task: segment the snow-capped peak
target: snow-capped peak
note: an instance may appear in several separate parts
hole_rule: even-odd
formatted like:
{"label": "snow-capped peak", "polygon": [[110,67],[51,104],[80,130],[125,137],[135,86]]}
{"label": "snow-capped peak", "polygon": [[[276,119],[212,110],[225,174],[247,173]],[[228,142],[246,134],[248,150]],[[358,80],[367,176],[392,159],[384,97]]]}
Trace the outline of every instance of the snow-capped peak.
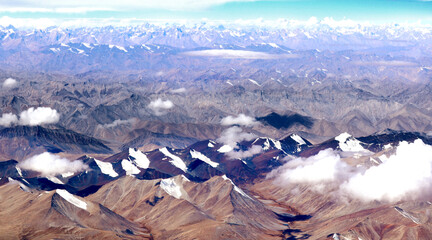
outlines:
{"label": "snow-capped peak", "polygon": [[170,163],[177,167],[178,168],[185,172],[187,171],[187,167],[186,165],[181,158],[175,155],[170,152],[169,151],[166,147],[162,148],[158,150],[163,153],[166,156],[170,158],[171,158]]}
{"label": "snow-capped peak", "polygon": [[190,151],[191,157],[194,158],[198,159],[206,163],[215,168],[220,164],[218,163],[213,161],[209,158],[200,152],[197,151],[193,149],[191,150]]}
{"label": "snow-capped peak", "polygon": [[102,173],[108,175],[112,177],[117,177],[118,175],[118,173],[114,171],[112,164],[108,162],[103,162],[99,160],[95,159],[96,164],[97,164],[100,169]]}
{"label": "snow-capped peak", "polygon": [[345,132],[334,138],[339,142],[339,147],[342,151],[347,152],[369,152],[369,151],[363,148],[360,143],[362,143],[361,142],[353,137],[348,133]]}
{"label": "snow-capped peak", "polygon": [[253,199],[250,196],[246,194],[243,190],[236,186],[232,180],[225,175],[224,175],[221,177],[225,180],[230,181],[230,182],[233,186],[235,191],[239,193],[243,196],[248,197],[246,198]]}
{"label": "snow-capped peak", "polygon": [[163,179],[160,184],[160,187],[167,193],[175,198],[180,199],[182,196],[182,190],[180,185],[176,183],[175,179],[171,178],[167,179]]}
{"label": "snow-capped peak", "polygon": [[125,159],[124,158],[121,162],[121,163],[123,170],[125,170],[127,175],[131,176],[137,174],[139,174],[141,172],[132,162],[132,161]]}
{"label": "snow-capped peak", "polygon": [[134,148],[129,148],[129,155],[134,158],[134,162],[137,166],[141,168],[146,169],[148,168],[150,164],[150,160],[148,159],[146,155],[139,150],[135,150]]}
{"label": "snow-capped peak", "polygon": [[70,203],[74,205],[79,208],[86,210],[87,210],[87,203],[84,201],[79,199],[75,196],[70,193],[66,190],[62,189],[57,189],[56,192],[58,194],[64,199]]}
{"label": "snow-capped peak", "polygon": [[300,136],[296,134],[292,134],[290,137],[300,145],[306,145],[306,143]]}

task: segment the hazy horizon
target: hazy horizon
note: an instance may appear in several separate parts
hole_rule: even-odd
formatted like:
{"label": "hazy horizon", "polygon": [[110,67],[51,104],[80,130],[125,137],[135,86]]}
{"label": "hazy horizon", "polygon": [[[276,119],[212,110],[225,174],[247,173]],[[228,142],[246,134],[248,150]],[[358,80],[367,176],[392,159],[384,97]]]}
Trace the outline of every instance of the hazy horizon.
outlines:
{"label": "hazy horizon", "polygon": [[193,0],[181,1],[137,1],[129,0],[118,3],[114,1],[106,1],[102,3],[95,1],[66,1],[58,2],[50,1],[43,3],[31,0],[24,0],[5,3],[0,3],[0,24],[4,26],[9,23],[13,25],[20,21],[35,20],[36,23],[42,23],[49,25],[48,23],[74,22],[83,24],[91,22],[121,22],[144,21],[179,22],[219,21],[233,22],[241,20],[250,22],[275,21],[283,19],[305,22],[313,20],[321,21],[325,19],[331,19],[335,21],[350,21],[362,23],[366,22],[370,24],[387,24],[391,23],[402,24],[432,24],[432,1],[410,0],[388,1],[390,0],[368,1],[351,0],[347,1],[325,0],[303,0],[275,1],[259,0],[255,1],[243,0],[217,0],[197,1]]}

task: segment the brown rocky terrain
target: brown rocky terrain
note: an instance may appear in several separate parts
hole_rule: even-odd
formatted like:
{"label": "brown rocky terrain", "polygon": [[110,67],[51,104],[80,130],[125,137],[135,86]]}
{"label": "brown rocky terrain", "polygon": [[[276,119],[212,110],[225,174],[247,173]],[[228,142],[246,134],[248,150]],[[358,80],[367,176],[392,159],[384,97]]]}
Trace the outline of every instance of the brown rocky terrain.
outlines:
{"label": "brown rocky terrain", "polygon": [[[149,24],[128,27],[20,29],[9,26],[0,29],[0,239],[332,239],[336,240],[415,239],[432,239],[431,195],[432,167],[431,155],[432,89],[431,28],[402,26],[398,24],[361,26],[349,29],[318,24],[303,28],[294,27],[241,29],[229,26],[214,27],[201,23],[194,26],[160,26]],[[374,188],[384,182],[391,185],[369,194],[354,192],[350,182],[371,172],[379,172],[358,187]],[[402,165],[392,166],[390,160]]]}

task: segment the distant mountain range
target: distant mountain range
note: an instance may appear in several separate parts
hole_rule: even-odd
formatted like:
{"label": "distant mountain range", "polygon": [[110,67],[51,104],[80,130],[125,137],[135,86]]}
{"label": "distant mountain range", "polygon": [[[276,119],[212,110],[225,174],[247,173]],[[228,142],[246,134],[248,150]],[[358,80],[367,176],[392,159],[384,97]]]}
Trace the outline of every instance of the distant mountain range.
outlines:
{"label": "distant mountain range", "polygon": [[283,25],[255,27],[203,23],[188,26],[147,24],[127,27],[102,27],[23,29],[0,26],[0,239],[136,239],[427,239],[432,235],[429,192],[431,179],[432,129],[432,28],[419,25],[315,24],[299,26],[287,21]]}
{"label": "distant mountain range", "polygon": [[[217,137],[223,129],[219,120],[229,115],[246,114],[262,120],[273,112],[283,116],[302,116],[302,124],[279,126],[267,121],[264,127],[254,127],[254,131],[260,135],[278,138],[293,132],[307,133],[312,141],[321,141],[346,130],[356,136],[367,135],[389,128],[399,130],[425,132],[432,131],[432,113],[429,106],[431,101],[432,59],[431,30],[428,26],[350,24],[346,25],[316,24],[309,26],[288,25],[256,28],[214,25],[202,23],[190,26],[145,24],[131,27],[100,27],[28,29],[17,29],[12,26],[0,28],[0,78],[13,78],[17,80],[16,86],[0,88],[2,113],[12,112],[16,114],[30,107],[47,106],[60,111],[60,126],[108,142],[109,147],[116,149],[134,147],[142,143],[180,147],[179,138],[189,144],[194,141]],[[173,108],[162,112],[149,107],[150,102],[160,99],[174,102]],[[140,139],[138,132],[151,136],[154,140]]]}
{"label": "distant mountain range", "polygon": [[[407,25],[393,24],[379,25],[356,23],[341,25],[333,25],[322,23],[306,25],[287,24],[283,26],[271,26],[253,27],[233,24],[219,25],[207,24],[203,22],[195,25],[167,24],[154,24],[148,23],[136,26],[115,27],[111,26],[101,27],[72,27],[64,28],[55,26],[44,29],[18,29],[12,26],[1,27],[1,37],[3,43],[19,40],[26,42],[39,42],[33,47],[59,44],[84,43],[83,49],[88,49],[98,45],[111,45],[110,48],[125,52],[130,50],[129,46],[143,45],[148,51],[159,52],[164,51],[159,47],[151,47],[155,45],[169,46],[184,49],[190,49],[203,47],[212,48],[235,46],[262,46],[262,48],[272,49],[284,47],[294,49],[314,49],[320,47],[327,50],[338,50],[366,47],[377,47],[386,43],[392,43],[400,46],[405,42],[414,41],[420,44],[427,44],[430,37],[431,27],[427,25]],[[362,42],[361,39],[369,39],[369,42]],[[337,41],[337,45],[331,43]]]}

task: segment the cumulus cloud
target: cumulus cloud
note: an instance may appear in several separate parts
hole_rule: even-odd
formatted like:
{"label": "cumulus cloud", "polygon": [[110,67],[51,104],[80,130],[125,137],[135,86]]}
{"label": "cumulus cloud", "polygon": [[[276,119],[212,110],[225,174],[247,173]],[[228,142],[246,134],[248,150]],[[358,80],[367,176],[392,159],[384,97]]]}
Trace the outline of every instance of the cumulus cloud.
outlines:
{"label": "cumulus cloud", "polygon": [[102,125],[98,125],[104,128],[113,128],[119,126],[119,125],[134,124],[136,120],[135,118],[130,118],[132,119],[122,120],[118,119],[113,121],[112,123]]}
{"label": "cumulus cloud", "polygon": [[3,83],[3,85],[2,83],[3,88],[12,88],[16,86],[17,86],[18,82],[18,81],[12,78],[7,78]]}
{"label": "cumulus cloud", "polygon": [[412,143],[402,142],[397,148],[395,154],[388,157],[384,156],[379,159],[384,163],[367,169],[364,173],[358,173],[353,176],[346,182],[342,185],[342,189],[364,200],[382,200],[395,201],[406,198],[413,198],[418,197],[422,194],[427,193],[430,189],[432,181],[432,146],[427,145],[419,139]]}
{"label": "cumulus cloud", "polygon": [[163,100],[160,98],[156,99],[158,100],[151,101],[148,107],[152,109],[156,115],[161,115],[165,113],[165,109],[166,110],[170,109],[175,106],[174,105],[170,100]]}
{"label": "cumulus cloud", "polygon": [[39,107],[35,109],[35,108],[32,107],[20,113],[19,125],[23,125],[34,126],[46,124],[51,124],[56,123],[58,122],[60,118],[60,114],[54,109],[52,109],[48,107]]}
{"label": "cumulus cloud", "polygon": [[271,54],[263,52],[251,51],[243,50],[221,49],[211,49],[209,50],[205,50],[193,51],[185,52],[184,54],[189,56],[208,57],[222,58],[229,59],[271,59],[292,58],[297,58],[298,56],[294,54]]}
{"label": "cumulus cloud", "polygon": [[[280,169],[276,169],[279,174],[280,180],[292,183],[299,183],[303,182],[308,183],[317,183],[325,181],[333,181],[341,179],[343,171],[349,168],[349,167],[345,162],[341,161],[338,153],[332,149],[321,150],[317,155],[307,158],[297,158],[289,161],[285,164]],[[275,174],[274,172],[271,174]]]}
{"label": "cumulus cloud", "polygon": [[243,141],[251,141],[257,137],[255,134],[243,132],[242,128],[237,126],[233,126],[223,131],[221,135],[217,140],[217,142],[222,143],[226,146],[224,151],[226,155],[230,158],[235,159],[240,159],[250,157],[263,151],[262,146],[254,145],[250,148],[244,151],[239,149],[238,144]]}
{"label": "cumulus cloud", "polygon": [[228,116],[222,119],[221,121],[221,125],[229,126],[230,125],[252,126],[256,125],[258,122],[253,117],[247,116],[244,114],[240,114],[236,117],[232,116]]}
{"label": "cumulus cloud", "polygon": [[40,172],[44,176],[53,176],[66,173],[73,173],[84,170],[89,167],[81,161],[77,160],[71,161],[65,158],[46,152],[41,154],[37,155],[25,160],[17,165],[23,169],[35,171]]}
{"label": "cumulus cloud", "polygon": [[17,115],[10,113],[4,113],[0,119],[0,126],[9,127],[12,125],[37,126],[37,125],[50,124],[56,123],[59,121],[60,115],[56,110],[48,107],[42,107],[34,108],[32,107],[20,113],[19,119]]}
{"label": "cumulus cloud", "polygon": [[327,192],[332,192],[339,196],[346,196],[359,199],[363,201],[387,201],[394,202],[405,199],[416,199],[426,196],[432,196],[430,190],[432,186],[432,147],[424,143],[419,139],[412,143],[405,142],[401,142],[397,148],[395,154],[388,157],[384,156],[380,157],[382,164],[366,169],[362,167],[358,168],[350,166],[343,161],[339,153],[331,149],[320,151],[317,155],[307,158],[297,158],[289,161],[281,167],[268,174],[267,178],[274,178],[275,182],[285,186],[295,186],[295,184],[307,184],[311,186],[313,190],[321,190],[326,189]]}
{"label": "cumulus cloud", "polygon": [[219,142],[232,147],[233,148],[235,148],[239,142],[244,141],[248,141],[252,140],[257,137],[256,136],[255,134],[243,132],[242,128],[241,128],[237,126],[233,126],[223,131],[221,135],[217,140]]}
{"label": "cumulus cloud", "polygon": [[263,148],[261,146],[257,145],[253,145],[252,147],[245,151],[239,150],[241,151],[231,151],[226,153],[227,156],[232,159],[241,159],[251,157],[262,152],[263,152]]}
{"label": "cumulus cloud", "polygon": [[0,119],[0,126],[9,127],[14,124],[18,123],[18,119],[17,116],[11,113],[3,113],[1,118]]}

